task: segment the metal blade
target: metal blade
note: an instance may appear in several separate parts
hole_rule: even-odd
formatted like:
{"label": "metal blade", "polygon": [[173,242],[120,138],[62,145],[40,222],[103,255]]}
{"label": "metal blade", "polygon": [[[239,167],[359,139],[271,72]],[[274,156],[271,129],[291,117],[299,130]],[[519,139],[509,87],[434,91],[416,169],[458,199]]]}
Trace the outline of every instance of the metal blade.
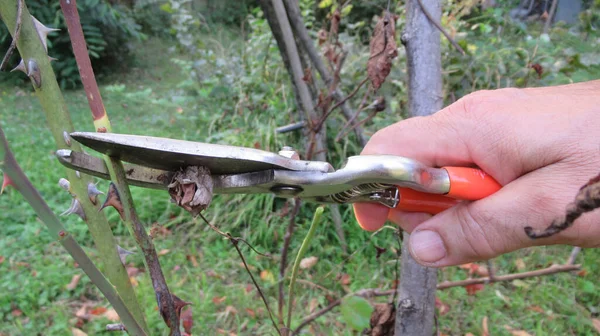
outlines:
{"label": "metal blade", "polygon": [[120,134],[112,133],[74,132],[70,136],[80,143],[103,154],[118,158],[123,161],[132,163],[151,168],[171,171],[175,171],[188,166],[203,166],[208,168],[212,174],[218,175],[237,174],[256,172],[272,169],[299,171],[312,171],[327,172],[334,171],[333,167],[327,162],[307,161],[291,159],[278,154],[252,148],[241,147],[213,144],[146,136]]}

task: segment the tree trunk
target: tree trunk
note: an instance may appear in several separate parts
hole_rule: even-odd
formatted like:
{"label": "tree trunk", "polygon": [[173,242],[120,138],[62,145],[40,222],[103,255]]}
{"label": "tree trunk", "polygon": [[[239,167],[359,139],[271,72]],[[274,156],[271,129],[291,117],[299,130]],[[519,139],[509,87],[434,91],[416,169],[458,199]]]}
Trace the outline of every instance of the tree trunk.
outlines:
{"label": "tree trunk", "polygon": [[[436,0],[408,0],[406,4],[407,20],[406,27],[402,35],[402,42],[405,46],[407,54],[407,66],[409,77],[408,89],[409,97],[408,109],[411,116],[424,116],[432,114],[441,109],[443,104],[441,64],[440,33],[424,14],[419,4],[420,1],[433,18],[439,22],[441,15],[441,3]],[[395,335],[426,336],[432,335],[433,331],[435,308],[435,295],[437,280],[437,269],[424,267],[417,263],[409,253],[409,235],[405,232],[403,237],[401,275],[398,296],[398,305],[396,313]]]}

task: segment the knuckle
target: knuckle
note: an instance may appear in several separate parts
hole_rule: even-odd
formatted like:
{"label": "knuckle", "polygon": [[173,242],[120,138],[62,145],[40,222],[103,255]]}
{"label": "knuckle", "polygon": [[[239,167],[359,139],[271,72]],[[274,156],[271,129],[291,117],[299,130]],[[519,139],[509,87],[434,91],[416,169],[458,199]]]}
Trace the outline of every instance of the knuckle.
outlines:
{"label": "knuckle", "polygon": [[474,211],[468,206],[464,206],[457,209],[460,228],[462,232],[462,237],[466,244],[467,251],[475,260],[484,260],[492,258],[504,252],[503,239],[494,228],[494,224],[497,220],[495,215],[482,211]]}

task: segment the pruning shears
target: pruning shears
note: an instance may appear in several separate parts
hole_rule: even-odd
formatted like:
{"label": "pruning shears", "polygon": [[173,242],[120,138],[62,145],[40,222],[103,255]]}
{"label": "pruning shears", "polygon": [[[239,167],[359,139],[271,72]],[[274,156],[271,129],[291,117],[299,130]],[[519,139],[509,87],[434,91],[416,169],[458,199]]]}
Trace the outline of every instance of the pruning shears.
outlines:
{"label": "pruning shears", "polygon": [[[364,202],[381,204],[388,207],[411,212],[439,213],[463,201],[473,201],[487,197],[501,188],[498,182],[480,169],[468,167],[429,167],[413,159],[390,155],[362,155],[349,157],[343,167],[337,170],[328,162],[301,160],[297,152],[287,146],[277,153],[251,148],[214,144],[147,136],[110,133],[75,132],[70,135],[72,139],[93,150],[117,158],[123,162],[129,184],[140,187],[167,190],[177,172],[188,167],[196,166],[208,168],[213,187],[212,194],[273,194],[278,197],[302,199],[315,202],[343,204]],[[104,179],[110,179],[109,171],[102,159],[91,155],[62,148],[56,152],[59,161],[66,167]]]}

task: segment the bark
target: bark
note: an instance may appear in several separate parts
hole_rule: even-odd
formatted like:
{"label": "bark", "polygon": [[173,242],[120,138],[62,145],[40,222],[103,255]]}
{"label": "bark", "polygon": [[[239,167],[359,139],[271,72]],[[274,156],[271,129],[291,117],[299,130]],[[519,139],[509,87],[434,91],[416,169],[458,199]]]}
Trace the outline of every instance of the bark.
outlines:
{"label": "bark", "polygon": [[[410,115],[414,117],[430,115],[441,109],[443,104],[442,87],[440,38],[440,32],[428,19],[421,9],[418,0],[408,0],[406,6],[407,20],[406,27],[402,35],[402,41],[405,46],[407,54],[408,84],[409,101],[408,106]],[[409,253],[409,235],[405,231],[402,249],[402,261],[396,318],[395,335],[428,336],[432,335],[433,331],[435,308],[435,294],[437,282],[437,269],[424,267],[417,263]],[[422,0],[422,4],[433,18],[439,22],[441,15],[441,3],[437,0]]]}

